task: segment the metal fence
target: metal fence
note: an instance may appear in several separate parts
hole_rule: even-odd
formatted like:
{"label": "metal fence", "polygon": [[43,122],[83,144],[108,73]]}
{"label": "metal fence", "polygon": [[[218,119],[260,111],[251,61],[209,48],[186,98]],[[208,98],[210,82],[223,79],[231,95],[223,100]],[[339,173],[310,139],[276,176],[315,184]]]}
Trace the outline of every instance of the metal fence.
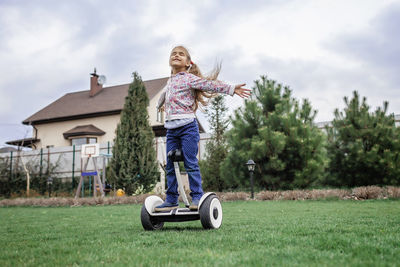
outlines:
{"label": "metal fence", "polygon": [[[68,179],[80,177],[82,165],[81,154],[81,146],[77,146],[62,147],[56,147],[44,148],[36,150],[26,151],[15,151],[4,153],[0,153],[0,158],[7,162],[8,170],[1,172],[11,176],[12,176],[13,170],[17,169],[17,165],[21,166],[24,164],[31,166],[38,166],[38,170],[43,174],[48,173],[47,169],[51,166],[55,167],[51,174],[56,178]],[[100,158],[95,158],[99,170],[102,170],[108,163],[108,158],[101,156],[101,154],[106,155],[112,153],[113,142],[100,143]],[[155,147],[157,155],[157,159],[163,166],[166,162],[166,137],[159,137],[155,139]],[[208,134],[201,134],[200,137],[199,148],[199,152],[198,156],[199,160],[203,159],[205,155],[205,145],[210,138]],[[91,161],[87,167],[87,171],[94,171],[94,166]]]}

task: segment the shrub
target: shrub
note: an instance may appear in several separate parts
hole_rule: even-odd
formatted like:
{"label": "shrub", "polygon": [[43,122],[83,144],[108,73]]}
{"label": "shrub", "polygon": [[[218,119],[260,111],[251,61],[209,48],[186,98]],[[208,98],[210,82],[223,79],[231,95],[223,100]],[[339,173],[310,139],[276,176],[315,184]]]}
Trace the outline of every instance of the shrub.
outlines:
{"label": "shrub", "polygon": [[380,187],[376,186],[367,186],[365,187],[358,187],[353,189],[352,191],[352,195],[360,199],[374,199],[383,198],[385,194],[384,193],[384,189]]}
{"label": "shrub", "polygon": [[365,97],[361,100],[357,92],[355,91],[351,100],[346,97],[344,99],[346,106],[343,111],[335,110],[335,118],[332,123],[332,128],[327,128],[329,145],[328,149],[330,157],[329,176],[330,180],[326,179],[325,184],[333,186],[345,186],[350,187],[374,185],[400,185],[400,128],[395,126],[394,114],[387,114],[388,106],[388,102],[384,103],[383,107],[377,108],[375,112],[370,112]]}
{"label": "shrub", "polygon": [[221,201],[229,201],[244,200],[248,200],[250,196],[248,193],[242,192],[226,192],[222,193],[217,193],[217,194]]}
{"label": "shrub", "polygon": [[114,184],[119,188],[123,188],[128,195],[132,195],[139,187],[144,192],[148,192],[153,189],[160,175],[156,158],[156,152],[154,148],[154,134],[149,122],[149,117],[147,109],[149,104],[149,101],[145,86],[140,76],[135,72],[133,75],[133,80],[129,87],[128,94],[121,114],[121,118],[116,130],[116,136],[114,140],[113,152],[113,156],[110,163],[110,182]]}
{"label": "shrub", "polygon": [[258,193],[257,193],[255,197],[259,200],[278,200],[280,197],[280,193],[276,191],[262,191]]}
{"label": "shrub", "polygon": [[388,197],[393,198],[400,198],[400,188],[398,187],[389,186],[388,188],[387,186]]}
{"label": "shrub", "polygon": [[[40,164],[33,158],[29,161],[25,163],[25,166],[30,175],[30,188],[29,195],[31,196],[44,195],[48,188],[47,179],[50,175],[53,179],[53,191],[64,191],[67,187],[69,192],[71,185],[70,183],[63,183],[56,173],[60,163],[60,156],[55,164],[50,164],[50,166],[45,165],[40,168]],[[0,159],[0,196],[10,197],[25,196],[27,188],[27,175],[25,170],[23,167],[19,157],[15,160],[13,160],[12,169],[12,173],[10,170],[10,158],[6,157]]]}
{"label": "shrub", "polygon": [[312,189],[310,193],[311,199],[330,199],[334,198],[343,199],[350,196],[350,190],[338,189]]}
{"label": "shrub", "polygon": [[320,181],[325,174],[325,168],[327,164],[326,145],[326,137],[314,124],[314,119],[316,115],[316,111],[312,109],[310,102],[306,99],[301,102],[292,97],[292,91],[287,87],[261,76],[261,80],[256,81],[251,100],[246,100],[244,109],[240,108],[235,111],[232,121],[233,128],[226,134],[230,150],[226,159],[222,165],[222,174],[229,187],[234,189],[242,187],[248,187],[248,173],[245,163],[251,158],[257,163],[254,175],[255,186],[274,190],[281,189],[306,188]]}

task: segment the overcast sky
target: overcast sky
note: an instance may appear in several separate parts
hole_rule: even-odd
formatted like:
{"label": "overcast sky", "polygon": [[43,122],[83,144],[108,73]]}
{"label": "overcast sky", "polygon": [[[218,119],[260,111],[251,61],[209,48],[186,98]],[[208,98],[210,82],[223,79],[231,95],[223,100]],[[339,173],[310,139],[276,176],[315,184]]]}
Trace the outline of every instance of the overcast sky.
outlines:
{"label": "overcast sky", "polygon": [[[219,79],[235,84],[244,82],[251,88],[255,80],[264,75],[290,87],[297,99],[307,98],[318,112],[316,122],[333,120],[333,112],[335,108],[343,109],[343,96],[350,96],[355,89],[366,98],[372,110],[389,100],[389,113],[400,114],[400,1],[370,0],[284,0],[254,1],[246,0],[216,1],[183,1],[81,0],[56,1],[52,0],[0,0],[0,148],[6,141],[30,137],[29,127],[21,124],[23,120],[68,92],[89,90],[89,77],[94,67],[108,78],[106,87],[131,82],[131,73],[137,70],[145,81],[168,76],[170,72],[168,61],[170,50],[176,45],[185,45],[190,51],[194,62],[198,63],[204,73],[211,70],[217,60],[223,63]],[[226,104],[233,109],[241,106],[241,98],[226,96]]]}

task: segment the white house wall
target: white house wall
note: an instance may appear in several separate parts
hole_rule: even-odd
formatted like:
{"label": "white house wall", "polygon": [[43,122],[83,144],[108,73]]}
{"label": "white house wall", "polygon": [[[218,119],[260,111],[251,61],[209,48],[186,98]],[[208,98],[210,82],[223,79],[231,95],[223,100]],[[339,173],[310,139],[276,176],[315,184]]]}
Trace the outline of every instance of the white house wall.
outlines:
{"label": "white house wall", "polygon": [[157,122],[157,111],[156,107],[158,103],[158,100],[162,93],[162,90],[160,90],[151,100],[148,109],[148,111],[150,123],[152,126],[161,125],[163,125],[163,123],[159,122]]}
{"label": "white house wall", "polygon": [[[37,148],[45,148],[48,146],[58,147],[71,145],[70,140],[64,139],[63,133],[77,126],[91,124],[104,131],[105,135],[97,137],[98,142],[101,143],[112,141],[115,136],[115,131],[120,120],[120,114],[116,115],[102,116],[98,117],[74,120],[34,125],[38,131],[37,138],[41,140],[36,145]],[[162,125],[162,123],[157,121],[157,112],[156,108],[161,91],[151,99],[148,108],[149,120],[151,126]],[[35,131],[33,131],[33,135],[35,135]]]}
{"label": "white house wall", "polygon": [[[60,147],[67,146],[71,146],[70,140],[64,138],[63,133],[77,126],[83,125],[87,125],[91,124],[104,131],[106,133],[101,136],[97,136],[98,143],[101,143],[113,140],[115,135],[115,131],[118,124],[120,120],[120,114],[116,115],[113,115],[91,118],[67,121],[47,123],[48,124],[40,124],[35,126],[37,130],[37,138],[41,140],[37,144],[37,148],[45,148],[48,146]],[[35,134],[35,131],[32,132]]]}

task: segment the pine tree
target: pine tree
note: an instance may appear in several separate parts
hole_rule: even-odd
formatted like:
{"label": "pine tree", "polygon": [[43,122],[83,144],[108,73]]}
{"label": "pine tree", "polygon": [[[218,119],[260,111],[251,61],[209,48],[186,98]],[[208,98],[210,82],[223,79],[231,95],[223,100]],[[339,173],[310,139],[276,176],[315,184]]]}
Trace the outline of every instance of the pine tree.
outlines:
{"label": "pine tree", "polygon": [[245,163],[251,158],[256,162],[255,178],[255,185],[263,189],[280,189],[305,188],[318,182],[323,177],[327,159],[325,145],[325,136],[313,123],[316,113],[312,108],[310,102],[304,99],[301,105],[291,95],[291,90],[263,76],[255,82],[251,99],[245,101],[245,107],[236,110],[232,119],[233,128],[228,133],[229,154],[223,164],[222,171],[224,177],[231,187],[240,188],[249,184],[248,173]]}
{"label": "pine tree", "polygon": [[395,126],[394,114],[387,115],[388,102],[384,102],[383,107],[378,107],[375,112],[371,112],[364,96],[361,101],[358,93],[354,90],[353,97],[350,101],[345,96],[344,101],[346,106],[343,111],[335,110],[335,119],[333,120],[331,128],[327,128],[329,144],[328,148],[330,157],[330,174],[329,179],[325,181],[328,185],[355,187],[353,186],[379,185],[400,185],[400,129]]}
{"label": "pine tree", "polygon": [[226,113],[228,109],[225,105],[224,96],[220,95],[214,98],[213,98],[207,111],[208,115],[208,119],[212,133],[211,138],[206,145],[206,159],[200,162],[200,166],[202,175],[203,187],[208,191],[217,191],[221,192],[226,186],[220,173],[220,167],[222,162],[226,157],[228,151],[227,150],[226,139],[224,135],[229,123],[226,117]]}
{"label": "pine tree", "polygon": [[149,123],[149,118],[147,108],[149,104],[148,96],[143,82],[138,74],[134,71],[133,76],[133,81],[129,87],[128,96],[126,97],[124,107],[121,113],[121,117],[120,122],[117,127],[113,150],[113,157],[110,164],[111,174],[111,180],[116,183],[117,188],[124,188],[127,194],[131,194],[137,191],[146,192],[152,190],[159,176],[158,168],[154,146],[154,134]]}

